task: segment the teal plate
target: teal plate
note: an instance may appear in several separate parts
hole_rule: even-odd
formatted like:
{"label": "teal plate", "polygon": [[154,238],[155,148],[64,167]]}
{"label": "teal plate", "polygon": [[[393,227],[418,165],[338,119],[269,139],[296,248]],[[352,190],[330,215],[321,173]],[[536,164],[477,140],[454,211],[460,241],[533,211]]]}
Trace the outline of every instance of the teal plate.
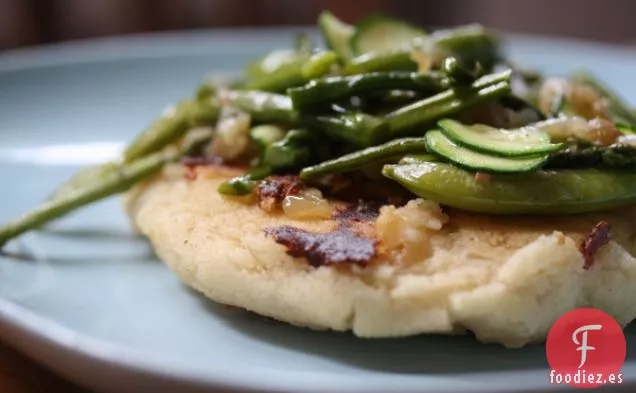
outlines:
{"label": "teal plate", "polygon": [[[189,290],[158,260],[144,241],[132,235],[117,198],[86,208],[38,232],[30,233],[9,245],[0,260],[0,336],[31,357],[78,383],[102,391],[131,392],[149,391],[324,392],[518,392],[559,391],[565,387],[549,385],[548,368],[543,345],[516,350],[478,343],[470,336],[455,337],[431,336],[389,340],[360,340],[348,334],[309,331],[274,322],[246,312],[213,304]],[[168,104],[191,93],[206,73],[237,73],[245,62],[270,49],[290,46],[293,29],[201,32],[100,40],[0,54],[0,180],[1,188],[0,223],[33,207],[79,166],[104,160],[116,154],[124,143],[144,127]],[[611,85],[618,86],[631,102],[636,102],[636,54],[623,49],[580,42],[511,36],[510,53],[513,58],[558,74],[584,65],[604,76]],[[636,331],[627,328],[628,358],[623,370],[625,391],[636,391]]]}

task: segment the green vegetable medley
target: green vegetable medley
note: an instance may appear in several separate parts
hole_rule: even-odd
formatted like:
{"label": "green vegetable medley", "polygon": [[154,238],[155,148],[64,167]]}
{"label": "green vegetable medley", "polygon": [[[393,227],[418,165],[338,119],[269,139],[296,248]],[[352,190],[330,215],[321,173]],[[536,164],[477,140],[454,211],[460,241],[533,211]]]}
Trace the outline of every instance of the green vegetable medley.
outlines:
{"label": "green vegetable medley", "polygon": [[221,158],[223,162],[247,166],[245,173],[222,184],[218,191],[226,195],[244,195],[252,193],[260,181],[271,175],[292,174],[317,187],[333,176],[355,175],[389,179],[419,197],[430,199],[451,207],[489,214],[550,214],[583,213],[636,203],[636,113],[622,98],[594,76],[585,71],[558,77],[523,68],[506,58],[496,33],[476,24],[432,31],[383,15],[371,15],[351,25],[324,11],[318,21],[324,45],[313,41],[309,35],[299,34],[288,49],[275,50],[248,64],[238,79],[227,82],[204,82],[194,95],[168,110],[128,145],[120,160],[84,169],[59,187],[40,207],[0,228],[0,246],[8,240],[85,205],[126,190],[160,170],[165,165],[186,157]]}

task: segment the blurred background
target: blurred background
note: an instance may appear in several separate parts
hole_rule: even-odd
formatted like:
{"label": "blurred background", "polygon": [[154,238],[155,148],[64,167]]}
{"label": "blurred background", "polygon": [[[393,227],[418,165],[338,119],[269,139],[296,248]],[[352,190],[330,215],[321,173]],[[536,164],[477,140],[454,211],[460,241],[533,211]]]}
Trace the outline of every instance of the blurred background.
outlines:
{"label": "blurred background", "polygon": [[558,35],[610,42],[636,43],[636,30],[633,26],[636,13],[636,1],[632,0],[364,0],[108,0],[0,0],[0,50],[90,37],[120,35],[135,33],[219,27],[238,27],[313,24],[320,10],[329,9],[350,22],[371,11],[388,12],[424,25],[447,25],[472,22],[478,22],[509,31],[527,33]]}

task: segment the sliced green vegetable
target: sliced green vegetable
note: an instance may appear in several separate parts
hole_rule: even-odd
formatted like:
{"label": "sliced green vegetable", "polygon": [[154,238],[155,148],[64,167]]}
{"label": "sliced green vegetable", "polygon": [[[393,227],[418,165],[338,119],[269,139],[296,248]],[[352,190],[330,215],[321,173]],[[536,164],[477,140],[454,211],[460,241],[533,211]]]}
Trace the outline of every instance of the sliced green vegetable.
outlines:
{"label": "sliced green vegetable", "polygon": [[496,173],[520,173],[533,171],[539,169],[547,162],[548,156],[532,157],[501,157],[484,154],[461,146],[454,143],[439,130],[433,130],[428,132],[425,136],[428,150],[448,160],[461,167],[475,172]]}
{"label": "sliced green vegetable", "polygon": [[375,94],[379,91],[393,89],[402,89],[435,93],[443,90],[443,78],[436,73],[424,74],[402,71],[393,71],[391,72],[379,72],[348,76],[335,76],[312,80],[304,86],[288,89],[287,93],[292,101],[294,108],[299,109],[308,109],[332,101],[338,101],[351,96],[363,96],[367,94]]}
{"label": "sliced green vegetable", "polygon": [[456,167],[450,164],[429,162],[406,165],[386,165],[382,171],[385,176],[399,183],[418,196],[435,201],[443,205],[474,212],[494,214],[575,214],[615,208],[636,203],[636,173],[606,171],[594,169],[550,171],[539,171],[527,174],[514,176],[502,175],[491,175],[489,182],[481,183],[475,179],[475,174]]}
{"label": "sliced green vegetable", "polygon": [[550,143],[550,138],[548,134],[535,127],[530,126],[512,130],[499,129],[479,124],[468,126],[451,119],[443,119],[438,122],[438,125],[445,136],[452,140],[453,142],[470,149],[488,154],[496,155],[506,157],[537,155],[541,155],[559,150],[564,145]]}
{"label": "sliced green vegetable", "polygon": [[329,11],[323,11],[318,18],[318,23],[328,48],[336,52],[343,63],[347,63],[352,56],[352,52],[350,46],[350,41],[355,31],[354,27],[342,21],[336,17]]}
{"label": "sliced green vegetable", "polygon": [[428,33],[424,30],[407,22],[383,15],[378,14],[374,14],[366,17],[356,24],[355,28],[355,32],[351,38],[351,46],[355,54],[358,55],[370,52],[391,50],[402,46],[411,44],[414,38],[426,36]]}
{"label": "sliced green vegetable", "polygon": [[385,143],[381,145],[371,147],[358,151],[303,169],[300,174],[301,179],[309,179],[322,176],[329,174],[356,170],[369,165],[391,159],[397,159],[408,153],[426,152],[426,141],[422,138],[402,138]]}

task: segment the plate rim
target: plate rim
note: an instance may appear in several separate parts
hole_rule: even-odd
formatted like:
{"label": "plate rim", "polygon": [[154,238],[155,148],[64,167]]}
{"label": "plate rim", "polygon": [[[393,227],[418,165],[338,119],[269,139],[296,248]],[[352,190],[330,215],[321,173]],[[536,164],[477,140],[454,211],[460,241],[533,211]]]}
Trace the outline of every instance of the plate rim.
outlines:
{"label": "plate rim", "polygon": [[[176,362],[167,368],[167,363],[159,363],[137,351],[132,351],[124,345],[102,340],[74,330],[0,296],[0,336],[18,338],[7,343],[61,374],[68,376],[68,371],[55,361],[59,356],[74,355],[85,361],[142,375],[168,379],[201,387],[256,391],[263,389],[280,392],[299,391],[297,381],[269,380],[269,385],[246,380],[239,375],[215,375],[208,369],[204,375]],[[206,47],[215,52],[240,54],[253,53],[244,47],[236,44],[237,40],[247,42],[256,34],[282,39],[286,35],[299,30],[315,32],[315,28],[308,26],[289,26],[283,27],[232,29],[204,29],[180,32],[134,34],[121,37],[89,38],[63,43],[44,45],[6,51],[0,55],[0,73],[52,67],[62,67],[75,64],[96,63],[134,59],[167,58],[184,55],[189,56],[209,56],[210,52],[202,49]],[[620,44],[610,44],[580,39],[522,34],[506,34],[508,47],[514,42],[576,47],[583,50],[610,51],[613,56],[626,57],[636,62],[636,55],[629,52],[630,47]],[[437,391],[462,391],[470,382],[471,392],[498,392],[510,391],[511,385],[493,387],[492,382],[479,385],[469,381],[461,385],[451,376],[439,376],[432,374],[426,378],[448,381],[453,385],[444,390],[442,386],[436,386]],[[336,388],[320,387],[321,392],[356,392],[362,389],[367,392],[383,392],[396,386],[377,385],[372,387],[353,384]],[[635,386],[636,382],[636,360],[625,364],[622,373],[627,374],[621,387]],[[504,371],[500,374],[517,374],[521,372],[530,372],[546,378],[545,369]],[[545,383],[529,386],[527,392],[545,391]],[[403,391],[424,392],[410,383]],[[313,392],[312,388],[308,387],[303,392]],[[69,376],[78,381],[78,376]]]}

